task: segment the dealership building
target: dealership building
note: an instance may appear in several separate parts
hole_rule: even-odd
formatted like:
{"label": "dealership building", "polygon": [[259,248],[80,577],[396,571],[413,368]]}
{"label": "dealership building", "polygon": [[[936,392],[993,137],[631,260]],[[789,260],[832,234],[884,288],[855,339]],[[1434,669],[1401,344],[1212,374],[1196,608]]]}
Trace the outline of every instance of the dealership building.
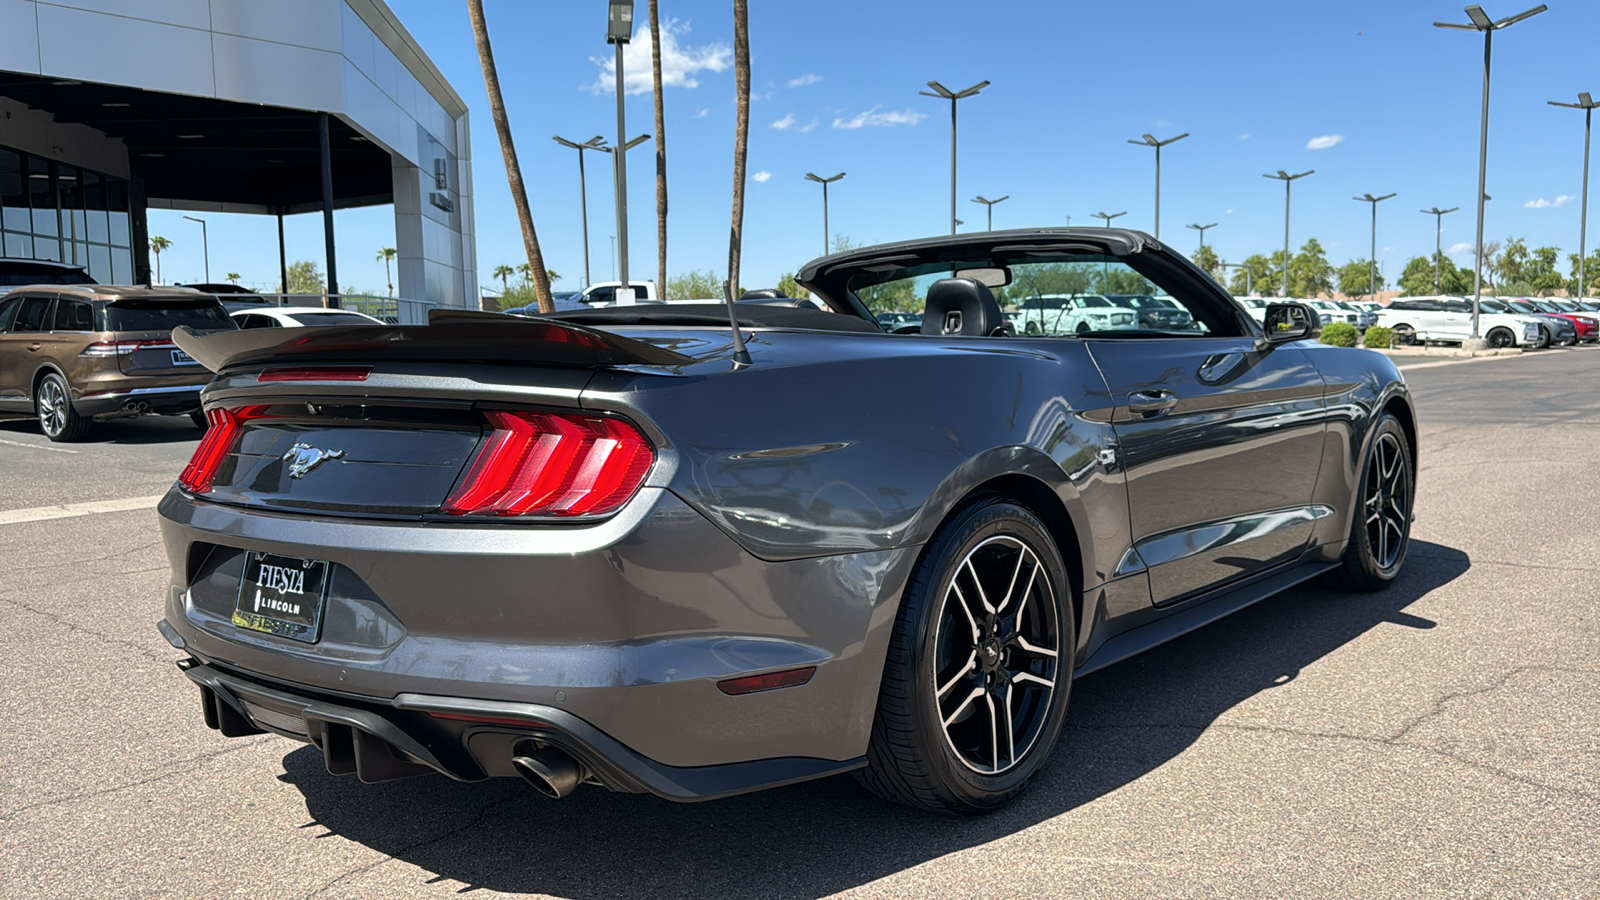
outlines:
{"label": "dealership building", "polygon": [[382,0],[0,0],[0,256],[75,262],[102,283],[150,283],[148,208],[279,216],[278,263],[282,268],[282,215],[323,212],[329,284],[335,283],[333,209],[393,204],[399,295],[443,306],[470,307],[477,296],[467,107]]}

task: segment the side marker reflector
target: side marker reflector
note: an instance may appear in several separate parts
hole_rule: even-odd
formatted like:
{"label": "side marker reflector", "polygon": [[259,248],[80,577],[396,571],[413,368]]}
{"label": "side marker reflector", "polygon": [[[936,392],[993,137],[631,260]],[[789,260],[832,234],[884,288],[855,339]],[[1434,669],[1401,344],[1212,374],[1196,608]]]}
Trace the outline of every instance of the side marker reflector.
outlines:
{"label": "side marker reflector", "polygon": [[717,687],[724,693],[730,695],[740,695],[808,684],[817,669],[814,665],[805,667],[731,679],[718,682]]}

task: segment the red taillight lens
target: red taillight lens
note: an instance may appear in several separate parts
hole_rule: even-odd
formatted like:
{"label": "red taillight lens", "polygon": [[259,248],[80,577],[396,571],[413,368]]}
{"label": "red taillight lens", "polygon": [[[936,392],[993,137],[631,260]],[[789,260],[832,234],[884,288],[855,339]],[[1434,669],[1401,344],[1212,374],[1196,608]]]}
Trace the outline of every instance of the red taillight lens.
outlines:
{"label": "red taillight lens", "polygon": [[261,418],[266,406],[250,406],[234,410],[214,409],[207,412],[209,427],[189,463],[180,475],[179,482],[184,489],[193,493],[205,493],[210,491],[215,473],[237,440],[241,424],[248,419]]}
{"label": "red taillight lens", "polygon": [[345,367],[276,368],[267,369],[258,374],[257,382],[310,381],[366,381],[372,371],[370,367]]}
{"label": "red taillight lens", "polygon": [[803,685],[809,682],[816,670],[815,665],[794,669],[726,680],[717,682],[718,689],[729,695],[739,695]]}
{"label": "red taillight lens", "polygon": [[489,411],[484,414],[493,428],[469,466],[465,476],[441,508],[449,515],[538,516],[566,517],[607,514],[621,507],[639,487],[653,462],[653,448],[637,429],[620,419],[512,411]]}

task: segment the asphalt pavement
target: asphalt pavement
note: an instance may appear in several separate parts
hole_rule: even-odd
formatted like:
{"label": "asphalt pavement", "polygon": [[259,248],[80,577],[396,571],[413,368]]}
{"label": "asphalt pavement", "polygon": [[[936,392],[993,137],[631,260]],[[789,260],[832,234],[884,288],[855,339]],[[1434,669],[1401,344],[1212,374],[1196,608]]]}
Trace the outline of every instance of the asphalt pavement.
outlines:
{"label": "asphalt pavement", "polygon": [[1006,811],[971,821],[933,817],[879,802],[844,777],[711,803],[684,805],[586,787],[555,803],[508,779],[466,786],[433,776],[373,786],[327,775],[317,752],[274,735],[228,740],[203,726],[196,691],[172,664],[179,655],[155,633],[168,568],[148,504],[180,471],[200,434],[184,419],[109,423],[89,444],[49,445],[31,422],[0,422],[0,880],[6,896],[452,896],[466,891],[570,897],[1052,896],[1273,897],[1600,897],[1600,515],[1600,349],[1575,349],[1482,360],[1417,363],[1406,370],[1419,404],[1421,462],[1412,554],[1401,580],[1381,595],[1353,595],[1308,585],[1076,683],[1065,737],[1035,786]]}

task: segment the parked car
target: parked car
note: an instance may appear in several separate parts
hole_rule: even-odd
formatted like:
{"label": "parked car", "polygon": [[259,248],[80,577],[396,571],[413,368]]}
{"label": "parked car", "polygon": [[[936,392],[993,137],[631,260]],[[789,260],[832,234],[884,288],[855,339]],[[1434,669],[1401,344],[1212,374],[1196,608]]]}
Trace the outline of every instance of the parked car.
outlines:
{"label": "parked car", "polygon": [[1019,322],[1018,333],[1036,335],[1084,334],[1095,331],[1123,330],[1136,328],[1136,313],[1127,305],[1118,304],[1102,294],[1052,294],[1034,294],[1018,303]]}
{"label": "parked car", "polygon": [[187,291],[138,287],[61,285],[21,287],[0,295],[0,411],[36,414],[44,434],[52,441],[79,441],[87,436],[96,420],[146,414],[188,415],[202,428],[206,422],[200,411],[200,390],[211,375],[171,340],[174,327],[185,326],[201,334],[237,330],[216,298]]}
{"label": "parked car", "polygon": [[897,329],[921,325],[921,316],[915,313],[901,312],[883,312],[874,317],[885,332],[892,332]]}
{"label": "parked car", "polygon": [[82,266],[52,261],[15,258],[0,258],[0,291],[15,287],[34,285],[93,285],[98,283]]}
{"label": "parked car", "polygon": [[[583,784],[696,801],[855,770],[867,788],[917,808],[972,815],[1007,804],[1045,764],[1063,727],[1072,680],[1321,574],[1364,592],[1391,585],[1406,561],[1416,472],[1416,417],[1403,378],[1383,354],[1317,344],[1318,316],[1303,304],[1272,304],[1261,330],[1210,277],[1149,236],[1116,228],[967,233],[855,250],[809,262],[797,278],[828,310],[750,304],[701,304],[607,307],[526,319],[435,309],[429,326],[209,336],[178,330],[178,343],[217,375],[205,394],[212,427],[157,512],[172,569],[160,630],[180,653],[209,725],[227,737],[269,732],[314,745],[330,772],[375,782],[438,771],[463,781],[519,776],[545,795],[562,798]],[[1044,267],[1079,280],[1145,277],[1194,324],[1178,341],[1166,325],[1068,336],[1011,336],[989,286]],[[926,289],[920,334],[883,334],[863,284]],[[897,392],[892,404],[864,386],[910,379],[923,389]]]}
{"label": "parked car", "polygon": [[1535,302],[1540,308],[1567,319],[1575,324],[1577,340],[1584,343],[1592,343],[1600,340],[1600,321],[1590,310],[1574,301],[1555,298],[1546,298]]}
{"label": "parked car", "polygon": [[1269,302],[1259,297],[1250,297],[1235,297],[1236,301],[1243,307],[1247,314],[1259,324],[1263,324],[1266,308]]}
{"label": "parked car", "polygon": [[249,309],[232,312],[231,315],[241,329],[275,328],[342,325],[387,324],[382,320],[358,311],[332,308],[283,306],[264,309]]}
{"label": "parked car", "polygon": [[[616,301],[616,293],[623,283],[619,281],[607,281],[591,284],[571,299],[586,306],[591,307],[613,305]],[[635,302],[655,302],[658,298],[657,286],[654,281],[630,281],[634,294]]]}
{"label": "parked car", "polygon": [[265,308],[275,308],[281,304],[262,296],[256,292],[242,286],[226,283],[198,283],[178,286],[214,295],[230,313],[238,311]]}
{"label": "parked car", "polygon": [[[1546,334],[1545,344],[1574,345],[1579,341],[1578,324],[1561,314],[1553,307],[1545,307],[1529,298],[1496,298],[1513,312],[1535,318],[1541,323]],[[1466,302],[1470,312],[1470,301]]]}
{"label": "parked car", "polygon": [[[1442,296],[1422,296],[1411,298],[1399,298],[1377,313],[1375,324],[1391,328],[1398,344],[1438,342],[1458,343],[1472,337],[1472,304],[1459,298]],[[1505,348],[1524,346],[1540,348],[1550,345],[1552,327],[1544,319],[1521,312],[1492,305],[1483,309],[1480,320],[1480,333],[1492,347]]]}
{"label": "parked car", "polygon": [[1129,294],[1107,294],[1107,299],[1117,305],[1135,310],[1137,323],[1139,328],[1177,331],[1187,331],[1195,328],[1196,324],[1191,314],[1169,297]]}

